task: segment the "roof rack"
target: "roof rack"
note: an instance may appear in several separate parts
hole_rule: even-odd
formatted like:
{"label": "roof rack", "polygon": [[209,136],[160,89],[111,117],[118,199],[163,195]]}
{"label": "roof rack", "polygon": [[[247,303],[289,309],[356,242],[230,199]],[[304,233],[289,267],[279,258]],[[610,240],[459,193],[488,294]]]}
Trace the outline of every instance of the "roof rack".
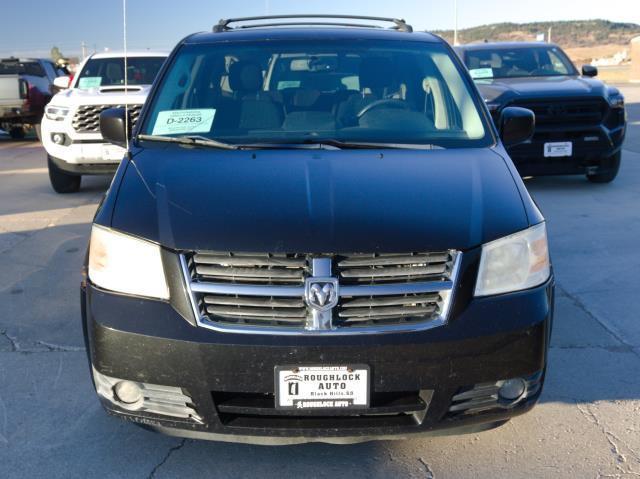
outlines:
{"label": "roof rack", "polygon": [[[335,26],[369,28],[383,28],[379,25],[354,23],[309,21],[309,19],[372,20],[373,21],[394,23],[391,29],[406,32],[413,32],[412,26],[406,23],[404,19],[400,19],[384,17],[366,16],[311,14],[294,14],[292,15],[260,16],[221,19],[213,28],[213,32],[222,32],[237,29],[255,28],[281,26],[300,26],[304,25],[323,26]],[[231,27],[230,23],[241,23],[251,21],[280,20],[293,20],[297,19],[301,21],[288,22],[260,23]]]}

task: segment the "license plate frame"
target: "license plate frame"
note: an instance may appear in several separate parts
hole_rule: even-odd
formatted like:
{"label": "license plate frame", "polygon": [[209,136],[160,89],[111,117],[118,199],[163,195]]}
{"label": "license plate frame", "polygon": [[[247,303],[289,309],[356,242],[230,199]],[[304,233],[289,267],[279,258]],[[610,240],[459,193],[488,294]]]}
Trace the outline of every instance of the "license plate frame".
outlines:
{"label": "license plate frame", "polygon": [[101,145],[102,161],[121,161],[124,157],[126,153],[126,149],[114,144],[106,143]]}
{"label": "license plate frame", "polygon": [[543,153],[545,158],[571,157],[573,153],[573,142],[569,141],[565,141],[563,142],[545,142],[543,148]]}
{"label": "license plate frame", "polygon": [[[370,384],[371,378],[370,367],[364,364],[342,365],[304,364],[306,365],[279,365],[274,368],[275,402],[276,409],[307,411],[311,410],[322,411],[354,409],[367,409],[370,405]],[[347,375],[347,379],[333,380],[313,379],[305,380],[304,374],[309,376],[326,375],[342,376]],[[318,385],[327,382],[331,383],[331,389],[319,390]],[[292,394],[293,390],[289,389],[293,383],[298,383],[296,394]],[[358,378],[349,379],[348,375],[356,375],[360,374]],[[343,382],[348,383],[344,390],[340,388]],[[334,383],[340,383],[336,389],[332,389]],[[324,394],[328,395],[320,397],[316,394]],[[298,376],[300,379],[293,379],[292,376]],[[316,393],[315,397],[309,393]]]}

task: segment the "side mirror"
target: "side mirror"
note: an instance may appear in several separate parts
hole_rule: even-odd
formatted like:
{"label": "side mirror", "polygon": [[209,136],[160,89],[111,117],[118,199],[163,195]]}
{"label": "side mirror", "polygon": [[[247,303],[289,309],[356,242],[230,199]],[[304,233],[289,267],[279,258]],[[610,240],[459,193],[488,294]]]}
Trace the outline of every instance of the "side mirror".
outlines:
{"label": "side mirror", "polygon": [[597,67],[590,65],[583,65],[582,68],[582,75],[588,77],[594,77],[598,75],[598,71]]}
{"label": "side mirror", "polygon": [[535,115],[531,110],[518,107],[505,107],[502,112],[499,121],[499,132],[503,143],[506,147],[513,146],[524,142],[530,139],[533,135],[535,127]]}
{"label": "side mirror", "polygon": [[129,118],[128,122],[126,121],[127,111],[123,108],[111,108],[103,111],[100,115],[100,131],[104,139],[108,142],[122,147],[126,147],[127,141],[131,135],[131,119]]}
{"label": "side mirror", "polygon": [[53,85],[58,88],[61,89],[68,89],[69,87],[70,81],[70,77],[68,76],[58,76],[60,77],[56,77],[53,81]]}

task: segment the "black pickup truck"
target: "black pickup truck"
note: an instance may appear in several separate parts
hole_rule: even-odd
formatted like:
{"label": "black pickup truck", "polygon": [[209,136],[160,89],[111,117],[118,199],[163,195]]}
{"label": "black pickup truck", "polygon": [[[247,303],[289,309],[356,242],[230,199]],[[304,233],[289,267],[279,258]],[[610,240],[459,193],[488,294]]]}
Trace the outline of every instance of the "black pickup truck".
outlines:
{"label": "black pickup truck", "polygon": [[515,43],[480,43],[456,47],[485,101],[495,121],[499,118],[502,110],[508,106],[518,106],[532,110],[536,117],[536,128],[532,141],[508,148],[509,154],[522,176],[566,174],[585,174],[590,181],[597,183],[609,183],[616,177],[619,169],[626,124],[624,98],[619,90],[596,79],[597,68],[589,65],[582,66],[581,75],[561,48],[553,44],[519,42]]}

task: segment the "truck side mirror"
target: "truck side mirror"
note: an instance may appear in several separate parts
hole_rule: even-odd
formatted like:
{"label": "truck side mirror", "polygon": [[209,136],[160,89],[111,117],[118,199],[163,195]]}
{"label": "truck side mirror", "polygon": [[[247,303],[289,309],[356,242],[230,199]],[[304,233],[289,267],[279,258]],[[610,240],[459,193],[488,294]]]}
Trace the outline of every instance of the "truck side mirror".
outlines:
{"label": "truck side mirror", "polygon": [[530,139],[533,135],[535,127],[535,115],[531,110],[518,107],[505,107],[502,111],[499,121],[499,132],[503,143],[506,147],[513,146],[524,142]]}
{"label": "truck side mirror", "polygon": [[70,81],[70,77],[68,76],[58,76],[60,77],[56,77],[53,81],[53,85],[58,88],[61,89],[68,89],[69,87]]}
{"label": "truck side mirror", "polygon": [[126,147],[127,141],[131,136],[131,118],[127,122],[126,120],[128,112],[125,108],[110,108],[100,113],[100,131],[105,141],[122,147]]}
{"label": "truck side mirror", "polygon": [[598,75],[598,71],[597,67],[590,65],[583,65],[582,68],[582,75],[588,77],[594,77]]}

